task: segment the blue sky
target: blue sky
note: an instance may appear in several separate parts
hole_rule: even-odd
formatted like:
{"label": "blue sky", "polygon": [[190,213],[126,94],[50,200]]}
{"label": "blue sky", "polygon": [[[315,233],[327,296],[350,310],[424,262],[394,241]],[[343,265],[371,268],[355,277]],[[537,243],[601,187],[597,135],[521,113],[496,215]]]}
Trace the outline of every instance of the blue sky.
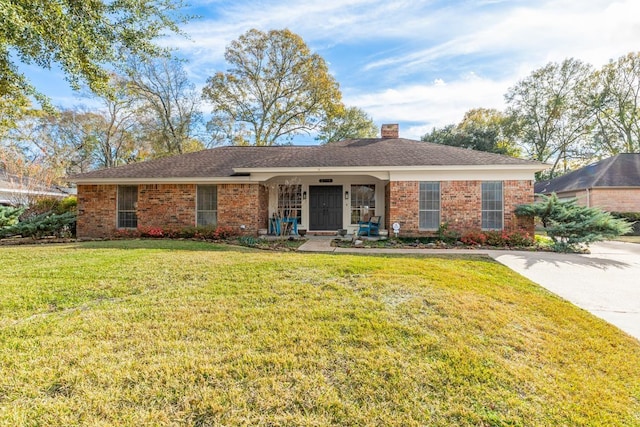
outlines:
{"label": "blue sky", "polygon": [[[227,67],[223,56],[226,45],[251,28],[263,30],[288,28],[302,37],[312,50],[320,54],[328,62],[330,71],[340,84],[345,104],[361,107],[372,117],[378,126],[383,123],[400,123],[400,136],[418,139],[433,127],[459,122],[466,110],[477,107],[504,109],[504,95],[509,87],[546,63],[574,57],[598,67],[629,52],[640,50],[640,0],[531,0],[404,1],[384,0],[269,0],[191,0],[187,12],[202,16],[182,27],[189,38],[171,36],[161,42],[176,49],[176,55],[189,61],[186,67],[193,82],[200,88],[208,76]],[[29,73],[42,91],[51,96],[57,105],[69,106],[84,103],[66,90],[58,73],[31,69]],[[296,137],[296,143],[313,143],[313,137]]]}

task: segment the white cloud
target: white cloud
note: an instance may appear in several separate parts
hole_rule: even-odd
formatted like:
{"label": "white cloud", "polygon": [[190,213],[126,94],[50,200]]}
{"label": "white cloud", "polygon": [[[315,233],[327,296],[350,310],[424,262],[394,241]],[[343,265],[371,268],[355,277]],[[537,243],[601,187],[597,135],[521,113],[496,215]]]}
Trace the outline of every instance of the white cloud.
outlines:
{"label": "white cloud", "polygon": [[434,127],[441,127],[448,124],[458,123],[469,109],[482,107],[503,110],[505,106],[503,96],[509,86],[513,83],[513,79],[497,81],[483,78],[473,75],[469,75],[461,79],[444,84],[410,85],[394,89],[387,89],[377,92],[345,97],[345,102],[349,105],[354,105],[363,109],[373,118],[376,123],[394,123],[403,122],[412,123],[405,129],[401,129],[401,136],[408,138],[418,139]]}

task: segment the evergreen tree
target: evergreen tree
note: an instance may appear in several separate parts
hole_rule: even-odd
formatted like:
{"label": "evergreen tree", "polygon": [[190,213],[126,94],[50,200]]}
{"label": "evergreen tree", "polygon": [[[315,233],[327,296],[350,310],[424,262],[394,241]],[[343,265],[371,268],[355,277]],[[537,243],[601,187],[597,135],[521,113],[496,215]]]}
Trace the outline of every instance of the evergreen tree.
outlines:
{"label": "evergreen tree", "polygon": [[539,195],[543,200],[531,204],[518,206],[515,211],[516,215],[523,216],[532,216],[540,219],[549,237],[553,239],[553,250],[560,252],[576,252],[593,242],[601,241],[631,232],[631,225],[624,220],[615,218],[609,213],[597,208],[578,205],[576,199],[566,200],[560,200],[554,192],[551,196]]}

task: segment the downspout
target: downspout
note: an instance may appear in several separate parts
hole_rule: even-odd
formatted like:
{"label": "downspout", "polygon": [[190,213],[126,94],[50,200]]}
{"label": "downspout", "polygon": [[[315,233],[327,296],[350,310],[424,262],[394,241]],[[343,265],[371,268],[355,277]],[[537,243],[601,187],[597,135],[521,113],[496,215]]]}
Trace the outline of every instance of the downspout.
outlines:
{"label": "downspout", "polygon": [[586,206],[589,207],[590,207],[590,189],[588,188],[586,188]]}

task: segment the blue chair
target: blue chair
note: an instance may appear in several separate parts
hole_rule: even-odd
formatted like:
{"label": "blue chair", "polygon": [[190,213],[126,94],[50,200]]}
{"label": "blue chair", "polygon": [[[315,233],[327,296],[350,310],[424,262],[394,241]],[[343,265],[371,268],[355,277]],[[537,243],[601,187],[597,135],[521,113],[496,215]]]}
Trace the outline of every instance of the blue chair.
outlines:
{"label": "blue chair", "polygon": [[379,228],[380,224],[381,216],[373,216],[367,221],[358,221],[358,229],[357,236],[363,235],[372,236],[379,236]]}
{"label": "blue chair", "polygon": [[[269,227],[269,233],[275,235],[281,235],[283,230],[287,231],[291,234],[298,235],[297,224],[297,217],[288,217],[280,218],[273,216],[275,217],[270,218]],[[286,224],[292,224],[289,226]]]}

